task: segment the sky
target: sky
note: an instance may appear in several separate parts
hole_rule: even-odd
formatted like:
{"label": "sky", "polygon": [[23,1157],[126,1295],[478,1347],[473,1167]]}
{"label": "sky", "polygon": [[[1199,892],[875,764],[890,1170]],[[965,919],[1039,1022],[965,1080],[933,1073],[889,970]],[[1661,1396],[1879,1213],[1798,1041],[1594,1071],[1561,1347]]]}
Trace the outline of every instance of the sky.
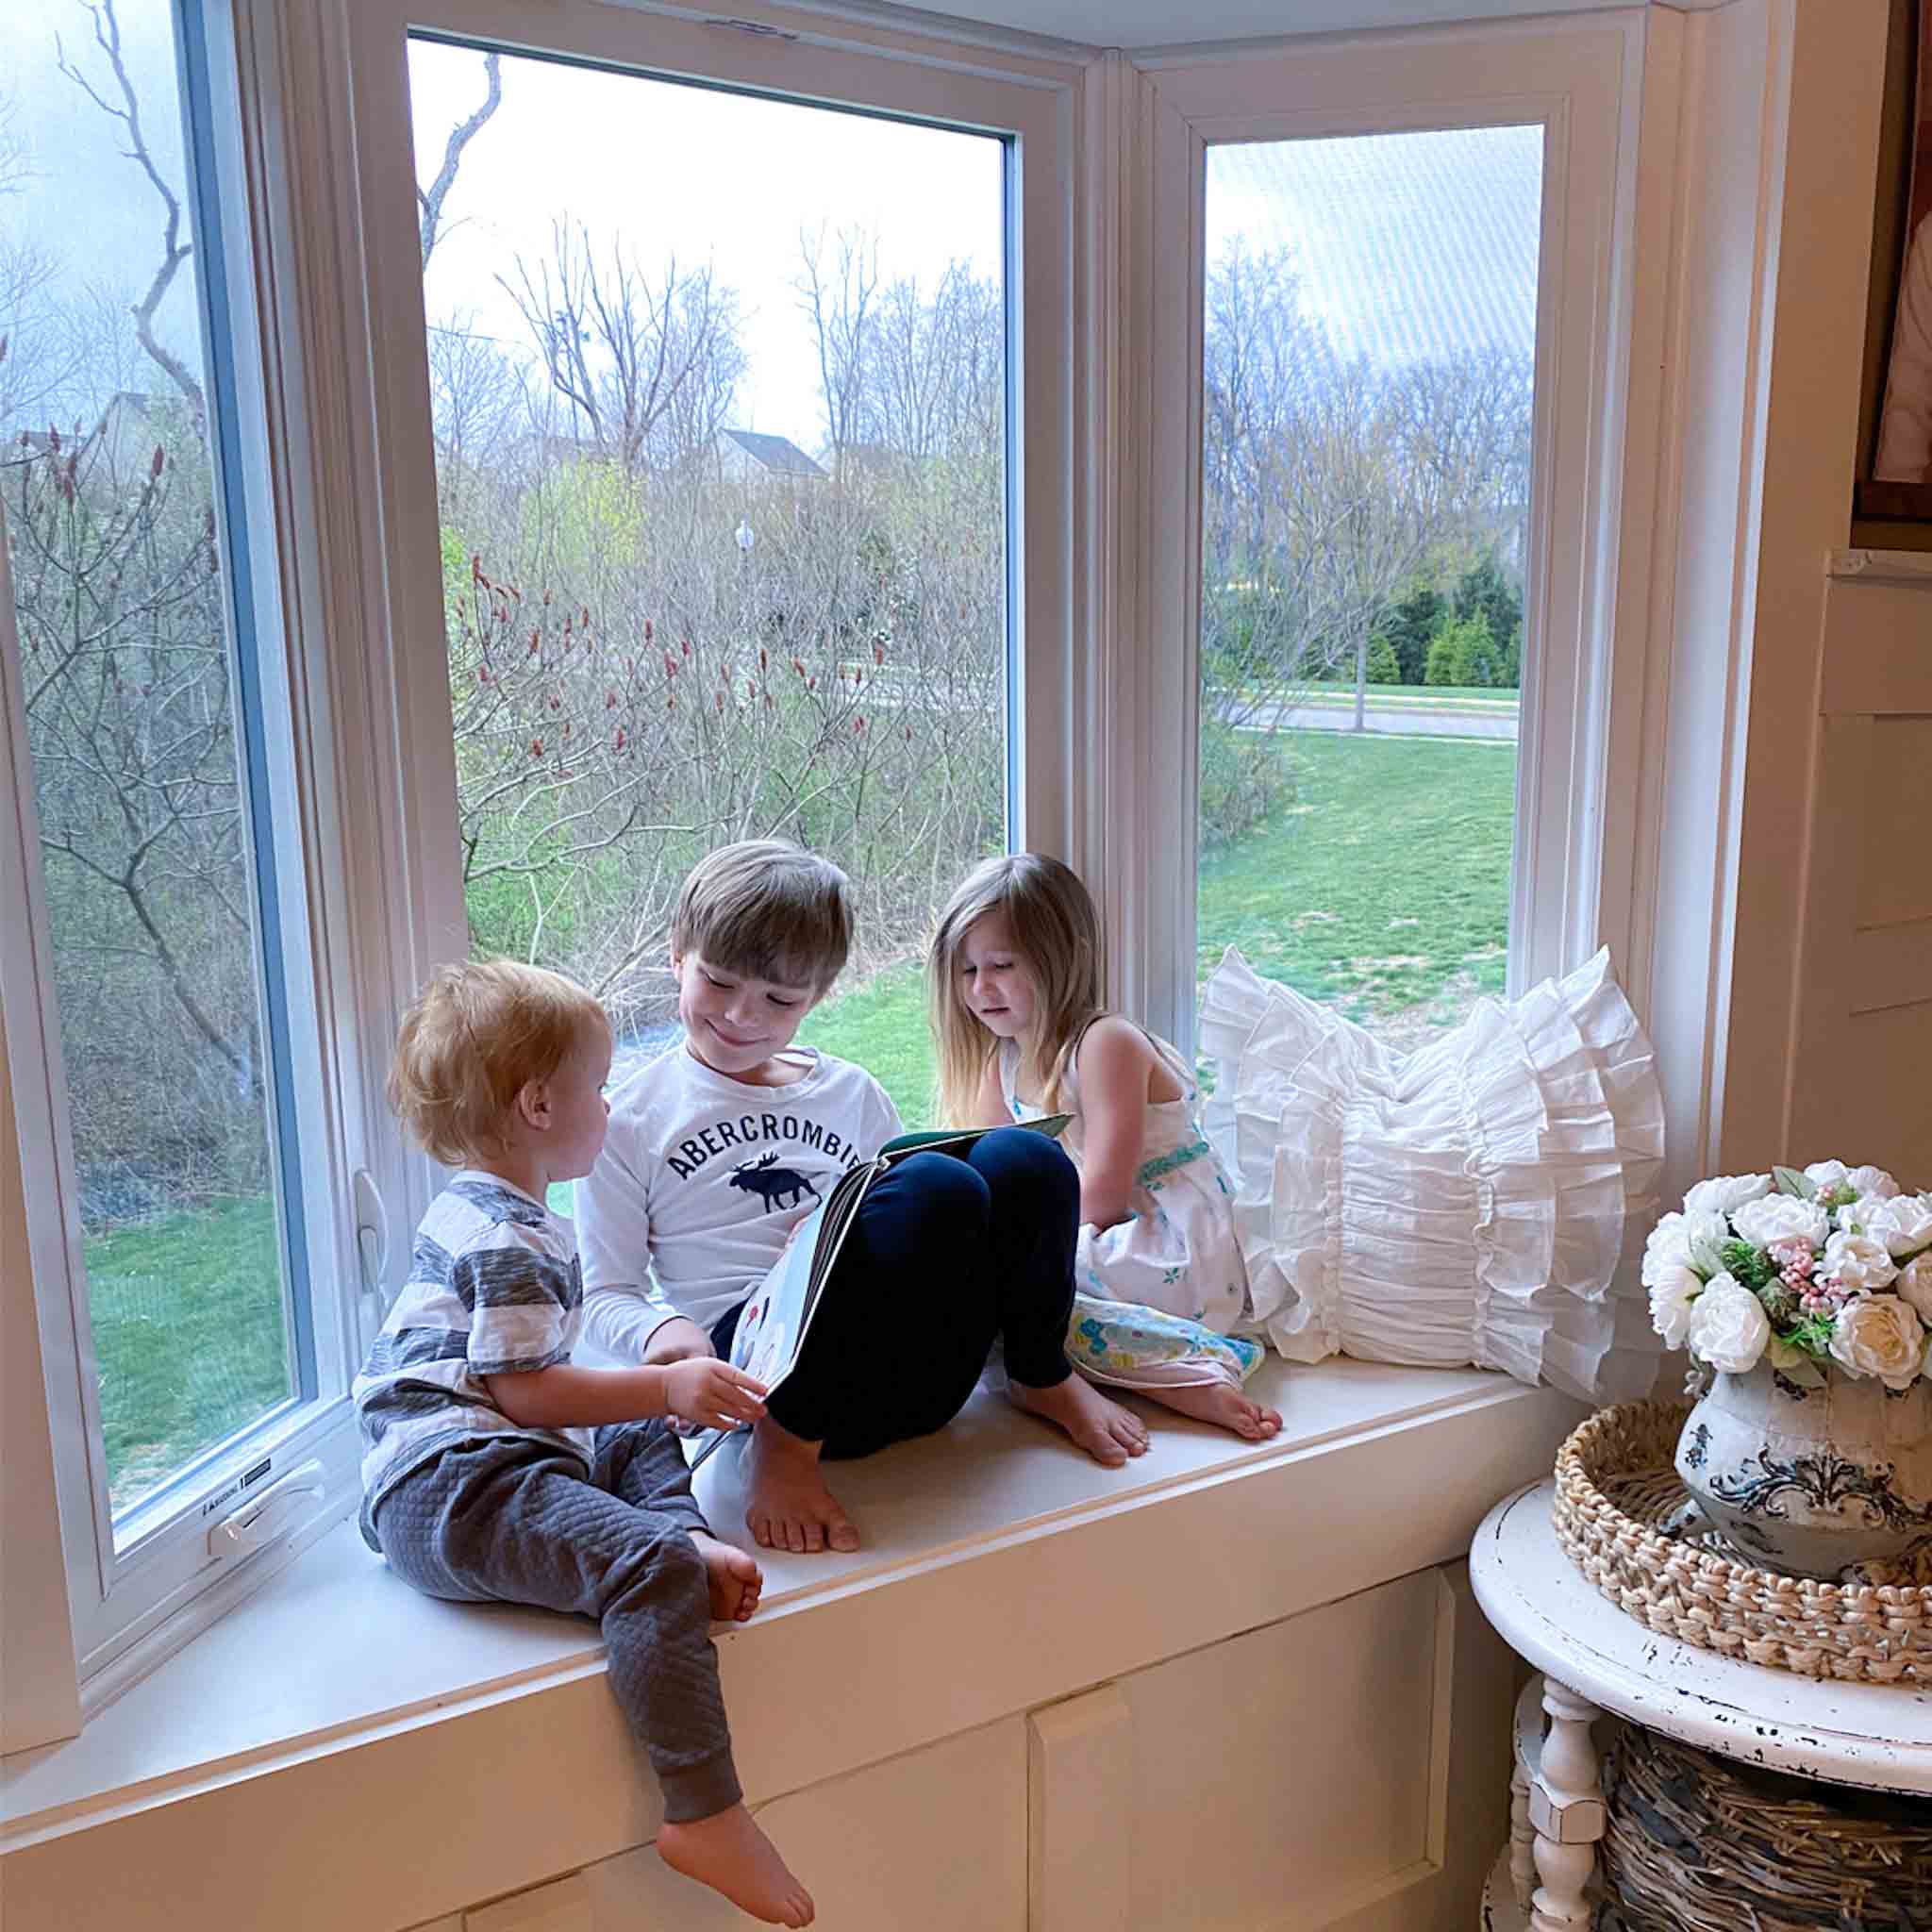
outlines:
{"label": "sky", "polygon": [[[565,215],[606,242],[617,237],[645,272],[706,263],[740,294],[751,372],[740,393],[737,424],[820,447],[824,425],[808,327],[799,308],[800,234],[860,225],[877,236],[882,275],[932,284],[955,258],[988,278],[1001,274],[1004,144],[994,139],[518,57],[505,58],[503,107],[467,149],[425,282],[426,319],[525,347],[528,334],[498,278],[548,247],[553,221]],[[1207,225],[1210,258],[1239,232],[1252,247],[1290,249],[1305,300],[1341,354],[1388,365],[1491,344],[1525,352],[1533,344],[1541,130],[1505,127],[1218,146],[1209,152]],[[133,295],[153,271],[159,229],[158,199],[118,148],[118,129],[55,68],[55,32],[105,90],[110,82],[75,0],[0,0],[0,73],[34,169],[24,192],[0,198],[0,233],[25,237],[58,256],[68,286],[108,277]],[[119,15],[158,162],[173,181],[182,178],[177,99],[167,0],[120,0]],[[473,50],[418,42],[411,54],[412,117],[422,178],[435,173],[449,130],[483,99],[482,55]],[[193,294],[183,274],[160,319],[171,346],[196,347]]]}

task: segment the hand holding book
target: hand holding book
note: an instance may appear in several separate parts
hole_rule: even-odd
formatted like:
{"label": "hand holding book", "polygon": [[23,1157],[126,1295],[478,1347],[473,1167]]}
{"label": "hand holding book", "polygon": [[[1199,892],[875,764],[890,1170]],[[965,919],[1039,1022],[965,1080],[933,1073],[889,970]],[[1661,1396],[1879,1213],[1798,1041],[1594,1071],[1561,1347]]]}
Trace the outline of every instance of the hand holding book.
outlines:
{"label": "hand holding book", "polygon": [[668,1414],[706,1428],[727,1429],[755,1423],[765,1411],[765,1385],[740,1369],[712,1357],[690,1357],[672,1363],[663,1369],[666,1406]]}

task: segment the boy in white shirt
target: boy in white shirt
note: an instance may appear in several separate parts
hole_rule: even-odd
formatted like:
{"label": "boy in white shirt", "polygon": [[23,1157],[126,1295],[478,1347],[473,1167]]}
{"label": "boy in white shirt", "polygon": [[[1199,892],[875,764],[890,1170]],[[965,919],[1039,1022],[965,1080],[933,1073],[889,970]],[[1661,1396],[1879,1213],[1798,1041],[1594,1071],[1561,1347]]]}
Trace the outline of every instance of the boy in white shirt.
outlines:
{"label": "boy in white shirt", "polygon": [[581,1274],[571,1223],[547,1208],[547,1188],[587,1173],[605,1141],[611,1032],[599,1003],[562,976],[509,960],[442,968],[404,1019],[390,1079],[391,1104],[429,1154],[458,1171],[430,1207],[416,1235],[409,1274],[353,1388],[365,1446],[362,1534],[401,1576],[426,1594],[459,1601],[510,1601],[590,1615],[603,1626],[611,1689],[651,1758],[665,1795],[658,1855],[769,1924],[809,1925],[813,1903],[744,1807],[732,1759],[709,1618],[744,1621],[756,1609],[763,1578],[753,1557],[708,1536],[667,1414],[719,1427],[762,1414],[761,1385],[721,1361],[697,1359],[625,1369],[575,1367],[570,1357],[582,1319]]}
{"label": "boy in white shirt", "polygon": [[[896,1110],[879,1084],[857,1066],[791,1043],[799,1025],[843,969],[853,934],[844,875],[835,865],[785,841],[760,840],[709,854],[685,881],[671,932],[684,1039],[617,1088],[605,1151],[576,1191],[585,1265],[587,1335],[620,1359],[659,1364],[728,1354],[740,1310],[782,1253],[791,1231],[841,1175],[901,1131]],[[994,1340],[1003,1335],[1011,1399],[1059,1425],[1099,1461],[1115,1466],[1144,1450],[1147,1434],[1138,1419],[1070,1372],[1063,1345],[1073,1293],[1079,1181],[1071,1162],[1052,1141],[1017,1127],[985,1135],[964,1158],[931,1151],[901,1161],[867,1193],[814,1322],[809,1345],[754,1425],[746,1473],[747,1524],[760,1547],[857,1550],[859,1536],[824,1482],[820,1458],[858,1456],[945,1425],[971,1396]]]}

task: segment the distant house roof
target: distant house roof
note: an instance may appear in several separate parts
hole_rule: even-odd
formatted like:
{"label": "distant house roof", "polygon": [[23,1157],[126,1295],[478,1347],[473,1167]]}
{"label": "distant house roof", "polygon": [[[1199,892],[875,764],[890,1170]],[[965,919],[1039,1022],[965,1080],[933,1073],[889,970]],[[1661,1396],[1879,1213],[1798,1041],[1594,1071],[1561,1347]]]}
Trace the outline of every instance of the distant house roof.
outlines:
{"label": "distant house roof", "polygon": [[112,395],[103,412],[103,419],[117,413],[130,413],[150,421],[158,420],[166,408],[162,400],[143,391],[121,391]]}
{"label": "distant house roof", "polygon": [[794,443],[785,437],[726,427],[722,433],[723,438],[734,444],[747,456],[774,474],[823,480],[828,473]]}

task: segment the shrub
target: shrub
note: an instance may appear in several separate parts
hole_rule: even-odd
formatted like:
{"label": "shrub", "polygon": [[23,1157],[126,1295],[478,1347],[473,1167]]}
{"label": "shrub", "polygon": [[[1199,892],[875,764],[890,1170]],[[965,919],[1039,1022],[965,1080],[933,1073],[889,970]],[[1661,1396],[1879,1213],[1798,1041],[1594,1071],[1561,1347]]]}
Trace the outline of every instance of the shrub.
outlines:
{"label": "shrub", "polygon": [[1293,762],[1283,747],[1266,733],[1241,733],[1218,718],[1208,718],[1203,724],[1200,758],[1200,821],[1202,844],[1209,849],[1240,840],[1295,798]]}
{"label": "shrub", "polygon": [[1450,687],[1486,686],[1497,683],[1501,658],[1485,619],[1479,615],[1470,619],[1451,619],[1441,627],[1430,644],[1424,680],[1428,686]]}
{"label": "shrub", "polygon": [[1368,682],[1376,685],[1396,685],[1403,682],[1402,672],[1394,648],[1386,637],[1376,636],[1370,642],[1366,673]]}

